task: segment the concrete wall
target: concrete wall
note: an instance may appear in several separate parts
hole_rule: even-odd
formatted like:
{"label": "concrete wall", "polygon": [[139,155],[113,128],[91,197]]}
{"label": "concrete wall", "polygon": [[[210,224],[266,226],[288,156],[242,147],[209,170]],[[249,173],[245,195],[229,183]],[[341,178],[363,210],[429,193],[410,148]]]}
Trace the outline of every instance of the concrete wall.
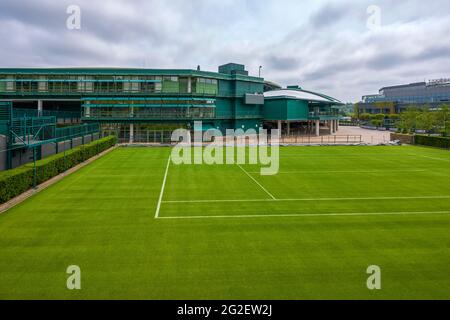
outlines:
{"label": "concrete wall", "polygon": [[[41,146],[41,159],[44,159],[57,153],[61,153],[63,152],[79,146],[83,144],[83,138],[74,138],[72,142],[68,140],[64,142],[52,143],[47,144]],[[12,168],[15,168],[31,162],[33,161],[33,149],[25,150],[16,150],[12,152]],[[7,166],[7,152],[0,152],[0,171],[6,170]],[[84,138],[84,143],[86,144],[101,138],[99,133],[91,135],[86,135]],[[7,140],[6,136],[0,135],[0,150],[6,150],[7,146]]]}
{"label": "concrete wall", "polygon": [[0,135],[0,171],[6,170],[7,162],[7,151],[6,153],[7,145],[7,137],[3,135]]}
{"label": "concrete wall", "polygon": [[70,140],[65,141],[59,142],[58,143],[58,149],[57,147],[58,153],[61,153],[65,151],[70,150],[71,146],[71,144]]}
{"label": "concrete wall", "polygon": [[16,168],[25,164],[29,163],[33,161],[33,150],[31,149],[25,149],[21,150],[14,150],[12,153],[12,168]]}
{"label": "concrete wall", "polygon": [[414,144],[414,135],[402,134],[395,133],[391,133],[391,139],[389,140],[394,141],[398,140],[403,144]]}
{"label": "concrete wall", "polygon": [[48,143],[50,144],[42,145],[41,148],[41,158],[43,159],[45,158],[53,155],[56,154],[56,143]]}
{"label": "concrete wall", "polygon": [[83,142],[81,137],[79,138],[74,138],[72,143],[72,147],[74,148],[79,146],[82,145]]}
{"label": "concrete wall", "polygon": [[92,142],[92,135],[87,135],[85,136],[84,137],[84,143],[87,144],[91,142]]}

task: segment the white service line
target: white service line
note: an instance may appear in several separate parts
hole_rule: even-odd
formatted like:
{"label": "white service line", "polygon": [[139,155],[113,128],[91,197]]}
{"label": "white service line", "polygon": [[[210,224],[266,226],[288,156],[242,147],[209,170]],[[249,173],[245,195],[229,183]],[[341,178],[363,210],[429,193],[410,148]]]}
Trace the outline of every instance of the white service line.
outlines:
{"label": "white service line", "polygon": [[164,203],[213,203],[252,202],[285,202],[318,201],[342,201],[365,200],[408,200],[435,199],[450,199],[450,195],[443,196],[434,196],[400,197],[363,197],[341,198],[308,198],[286,199],[235,199],[197,200],[173,200],[161,201]]}
{"label": "white service line", "polygon": [[[320,171],[288,171],[278,172],[278,174],[318,174],[339,173],[361,173],[365,174],[370,173],[387,173],[408,172],[423,172],[430,171],[430,169],[400,169],[398,170],[359,170],[361,171],[355,170],[348,170],[342,171],[344,170]],[[248,172],[251,174],[256,174],[260,172],[258,172]]]}
{"label": "white service line", "polygon": [[385,212],[363,213],[335,213],[313,214],[274,214],[260,215],[262,214],[254,215],[235,215],[207,216],[187,216],[165,217],[160,217],[159,219],[175,220],[180,219],[180,220],[197,219],[227,219],[260,218],[272,218],[277,217],[281,218],[283,217],[287,218],[292,217],[307,217],[330,216],[369,216],[392,215],[414,215],[437,214],[450,214],[450,211],[426,211],[424,212]]}
{"label": "white service line", "polygon": [[155,215],[155,219],[158,219],[163,196],[166,182],[167,177],[170,164],[171,160],[171,156],[169,154],[169,156],[165,173],[161,189],[159,198]]}
{"label": "white service line", "polygon": [[173,200],[161,201],[164,203],[202,203],[239,202],[285,202],[308,201],[339,201],[362,200],[414,200],[437,199],[450,199],[450,196],[426,196],[422,197],[378,197],[356,198],[312,198],[290,199],[235,199],[201,200]]}
{"label": "white service line", "polygon": [[240,165],[238,164],[237,166],[249,177],[264,191],[274,200],[276,200],[276,198],[265,188],[254,178]]}

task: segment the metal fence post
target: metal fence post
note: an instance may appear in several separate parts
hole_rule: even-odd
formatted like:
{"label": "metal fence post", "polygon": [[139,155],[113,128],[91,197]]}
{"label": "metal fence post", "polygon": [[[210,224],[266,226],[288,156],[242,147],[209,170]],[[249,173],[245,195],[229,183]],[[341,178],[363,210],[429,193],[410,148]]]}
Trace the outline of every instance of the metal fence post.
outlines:
{"label": "metal fence post", "polygon": [[37,187],[37,176],[36,159],[36,147],[33,147],[33,155],[34,171],[33,184],[33,188],[36,189]]}
{"label": "metal fence post", "polygon": [[68,141],[64,141],[64,172],[68,171],[67,170],[66,155],[66,142]]}

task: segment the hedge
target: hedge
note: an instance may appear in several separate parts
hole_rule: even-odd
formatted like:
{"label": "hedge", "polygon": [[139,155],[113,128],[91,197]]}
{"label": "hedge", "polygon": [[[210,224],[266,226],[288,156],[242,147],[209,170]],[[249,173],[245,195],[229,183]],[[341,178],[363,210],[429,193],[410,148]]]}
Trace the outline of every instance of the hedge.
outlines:
{"label": "hedge", "polygon": [[[63,152],[36,162],[36,172],[37,184],[40,184],[87,160],[113,146],[118,142],[116,136],[110,136],[66,151],[65,157]],[[0,204],[4,203],[28,190],[33,187],[34,181],[34,164],[27,164],[18,168],[6,171],[0,173]]]}
{"label": "hedge", "polygon": [[416,135],[415,138],[415,144],[420,145],[430,146],[434,147],[450,149],[450,138],[443,137],[439,137],[420,135]]}

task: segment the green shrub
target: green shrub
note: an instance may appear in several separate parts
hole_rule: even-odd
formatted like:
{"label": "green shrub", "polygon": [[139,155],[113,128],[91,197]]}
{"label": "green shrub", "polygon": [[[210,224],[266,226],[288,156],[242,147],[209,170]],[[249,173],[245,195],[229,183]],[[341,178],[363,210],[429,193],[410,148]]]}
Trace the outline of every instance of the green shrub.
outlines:
{"label": "green shrub", "polygon": [[[117,143],[117,139],[114,135],[89,143],[67,151],[65,155],[61,153],[36,162],[36,176],[38,185],[89,159],[107,149],[113,146]],[[0,173],[0,203],[4,203],[26,191],[33,187],[34,181],[34,164],[27,164],[18,168],[6,171]]]}
{"label": "green shrub", "polygon": [[434,147],[450,149],[450,138],[444,137],[437,137],[421,135],[416,135],[415,140],[415,144],[420,145],[430,146]]}
{"label": "green shrub", "polygon": [[33,184],[33,171],[25,167],[21,167],[16,169],[7,171],[0,174],[0,203],[3,203],[28,190]]}

